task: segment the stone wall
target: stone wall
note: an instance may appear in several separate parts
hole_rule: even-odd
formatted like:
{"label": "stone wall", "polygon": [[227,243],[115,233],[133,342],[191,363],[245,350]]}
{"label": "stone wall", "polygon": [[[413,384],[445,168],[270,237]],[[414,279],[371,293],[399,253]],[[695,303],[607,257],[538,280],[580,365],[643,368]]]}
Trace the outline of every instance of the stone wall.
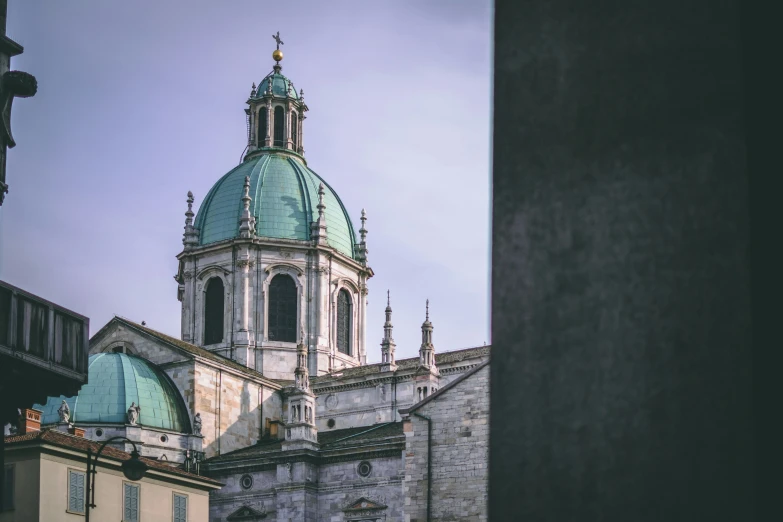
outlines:
{"label": "stone wall", "polygon": [[[489,406],[489,365],[487,365],[421,406],[415,411],[432,419],[432,519],[442,521],[487,521],[487,511]],[[426,520],[427,510],[427,494],[428,430],[427,421],[412,414],[406,422],[405,479],[403,490],[406,500],[404,521],[409,522],[422,522]]]}

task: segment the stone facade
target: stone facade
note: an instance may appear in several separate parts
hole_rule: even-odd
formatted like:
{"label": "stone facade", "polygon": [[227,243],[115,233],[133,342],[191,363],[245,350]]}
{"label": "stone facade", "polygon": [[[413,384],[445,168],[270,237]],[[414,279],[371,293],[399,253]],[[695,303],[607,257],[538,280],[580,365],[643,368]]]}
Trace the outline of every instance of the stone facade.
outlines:
{"label": "stone facade", "polygon": [[[431,465],[431,519],[441,521],[457,521],[478,522],[487,520],[488,455],[489,431],[489,363],[478,367],[472,372],[413,408],[403,411],[406,418],[404,430],[406,434],[404,495],[406,499],[404,518],[405,522],[422,522],[427,520],[428,489],[427,478],[427,465]],[[428,455],[428,421],[418,415],[430,418],[432,437],[429,448],[432,453]]]}

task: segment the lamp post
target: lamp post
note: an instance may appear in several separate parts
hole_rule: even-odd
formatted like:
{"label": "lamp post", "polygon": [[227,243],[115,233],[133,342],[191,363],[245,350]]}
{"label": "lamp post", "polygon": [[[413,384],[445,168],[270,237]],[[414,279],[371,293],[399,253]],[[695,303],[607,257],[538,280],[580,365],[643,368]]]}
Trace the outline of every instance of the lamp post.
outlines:
{"label": "lamp post", "polygon": [[130,460],[126,460],[122,462],[121,467],[124,475],[128,480],[137,481],[143,478],[147,469],[147,465],[142,461],[136,447],[135,443],[126,437],[122,436],[116,436],[108,439],[102,443],[94,458],[92,456],[92,450],[88,447],[87,458],[86,493],[85,512],[85,522],[89,522],[90,518],[90,509],[96,507],[94,502],[95,486],[95,479],[94,477],[97,473],[97,464],[98,458],[108,443],[115,440],[125,440],[133,445],[133,449]]}

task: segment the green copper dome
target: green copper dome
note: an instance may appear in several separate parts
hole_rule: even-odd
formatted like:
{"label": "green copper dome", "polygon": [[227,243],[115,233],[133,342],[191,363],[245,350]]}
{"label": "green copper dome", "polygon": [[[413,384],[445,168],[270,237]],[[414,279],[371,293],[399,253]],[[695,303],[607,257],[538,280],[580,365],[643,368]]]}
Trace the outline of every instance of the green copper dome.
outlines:
{"label": "green copper dome", "polygon": [[356,235],[351,220],[338,196],[323,179],[289,154],[277,153],[272,150],[247,160],[220,179],[208,193],[196,216],[195,226],[200,232],[200,244],[204,245],[239,236],[239,225],[245,176],[250,176],[250,210],[256,221],[256,235],[260,237],[300,240],[310,240],[310,223],[318,219],[318,189],[321,182],[325,187],[324,202],[328,244],[348,257],[355,258]]}
{"label": "green copper dome", "polygon": [[70,422],[78,424],[102,423],[127,424],[127,411],[133,401],[141,408],[137,423],[143,427],[153,427],[184,433],[190,433],[189,415],[183,400],[167,375],[152,363],[144,359],[121,353],[92,354],[89,359],[88,381],[75,397],[50,397],[44,406],[36,405],[36,409],[42,410],[42,425],[59,423],[58,409],[64,399],[70,407]]}
{"label": "green copper dome", "polygon": [[272,83],[273,94],[279,96],[287,96],[295,99],[299,99],[299,95],[293,85],[293,82],[285,76],[278,72],[274,72],[263,79],[257,89],[257,96],[259,97],[266,93],[268,88],[268,84],[271,79]]}

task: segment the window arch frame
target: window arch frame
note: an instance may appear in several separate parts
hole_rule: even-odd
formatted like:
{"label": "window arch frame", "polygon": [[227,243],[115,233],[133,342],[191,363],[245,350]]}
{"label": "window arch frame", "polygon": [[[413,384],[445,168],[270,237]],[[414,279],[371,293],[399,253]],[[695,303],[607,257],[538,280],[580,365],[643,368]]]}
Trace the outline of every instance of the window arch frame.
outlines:
{"label": "window arch frame", "polygon": [[[195,276],[193,291],[195,296],[193,313],[195,318],[193,326],[194,339],[193,343],[200,346],[205,346],[204,339],[204,328],[199,322],[204,320],[204,310],[206,294],[206,282],[214,277],[218,277],[222,280],[224,288],[224,340],[229,339],[231,330],[231,310],[233,295],[233,285],[231,284],[230,277],[231,272],[222,266],[213,264],[200,269]],[[228,343],[224,341],[224,345]]]}
{"label": "window arch frame", "polygon": [[[300,341],[300,328],[302,313],[302,295],[303,287],[300,279],[301,273],[298,269],[294,269],[286,265],[275,265],[266,268],[267,276],[263,282],[264,306],[263,337],[265,342],[274,343],[278,343],[284,345],[294,345]],[[293,341],[288,340],[272,339],[271,317],[272,303],[271,288],[273,280],[279,276],[288,276],[294,285],[294,299],[295,317],[293,325]]]}
{"label": "window arch frame", "polygon": [[292,145],[292,150],[297,151],[298,149],[298,137],[299,117],[296,111],[291,110],[290,113],[290,122],[289,124],[290,128],[290,132],[289,132]]}
{"label": "window arch frame", "polygon": [[[226,302],[227,290],[226,283],[223,277],[216,274],[205,279],[203,284],[202,323],[202,341],[204,346],[209,346],[222,344],[226,342],[226,336],[227,332],[226,325]],[[221,286],[220,302],[222,310],[219,321],[215,320],[212,316],[215,312],[208,310],[210,303],[210,296],[209,292],[213,281],[219,281]],[[210,325],[220,325],[220,340],[211,343],[212,338],[207,336]]]}
{"label": "window arch frame", "polygon": [[269,123],[268,120],[268,109],[266,105],[261,105],[257,115],[257,147],[264,147],[266,144],[265,138],[266,138]]}
{"label": "window arch frame", "polygon": [[[354,342],[354,306],[352,293],[344,286],[337,290],[336,299],[335,316],[336,314],[335,343],[338,352],[351,357],[356,357],[353,353],[355,344]],[[341,298],[344,297],[344,301],[347,308],[347,316],[341,317]],[[341,333],[342,329],[345,346],[341,346]],[[342,324],[347,321],[347,324]],[[346,312],[344,309],[342,313]]]}
{"label": "window arch frame", "polygon": [[[358,316],[359,310],[359,299],[361,299],[361,294],[359,288],[354,281],[342,276],[338,281],[333,284],[331,295],[332,310],[330,313],[330,322],[332,326],[330,336],[335,355],[356,359],[360,358],[359,348],[360,344],[358,329],[359,320]],[[351,328],[350,345],[351,353],[347,354],[338,350],[337,343],[337,328],[338,324],[337,303],[340,290],[344,290],[349,294],[351,305]]]}
{"label": "window arch frame", "polygon": [[273,109],[273,128],[272,145],[275,147],[285,147],[285,121],[286,117],[285,112],[285,108],[281,105],[276,105]]}

